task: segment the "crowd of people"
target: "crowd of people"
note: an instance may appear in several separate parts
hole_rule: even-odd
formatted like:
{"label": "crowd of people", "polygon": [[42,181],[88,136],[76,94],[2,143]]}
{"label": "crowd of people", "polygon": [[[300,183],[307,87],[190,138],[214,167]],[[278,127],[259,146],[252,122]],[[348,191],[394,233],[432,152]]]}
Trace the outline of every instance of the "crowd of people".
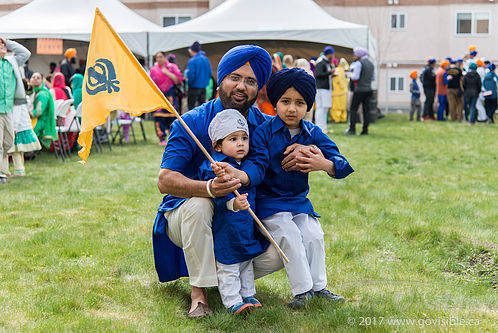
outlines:
{"label": "crowd of people", "polygon": [[[62,60],[58,66],[54,63],[50,63],[50,73],[45,77],[39,72],[31,72],[27,64],[31,53],[22,45],[14,41],[0,38],[1,77],[3,81],[0,99],[2,106],[0,113],[0,155],[2,159],[0,167],[0,183],[6,183],[9,177],[25,176],[24,158],[27,156],[34,157],[36,152],[44,148],[50,150],[57,149],[54,142],[61,142],[56,126],[65,126],[72,122],[72,118],[66,118],[57,123],[55,106],[57,101],[65,101],[72,98],[75,110],[82,101],[83,67],[75,70],[73,66],[76,62],[76,50],[72,48],[67,49]],[[64,143],[66,149],[76,149],[77,128],[73,128],[71,131],[67,131]],[[12,158],[13,172],[10,172],[9,158]]]}
{"label": "crowd of people", "polygon": [[[4,142],[1,152],[3,157],[0,172],[0,182],[5,183],[8,177],[24,176],[24,155],[32,156],[43,147],[47,149],[54,149],[54,143],[60,139],[56,129],[56,125],[64,125],[68,120],[63,120],[63,124],[56,124],[54,112],[58,100],[64,101],[73,98],[74,111],[82,101],[83,76],[85,72],[86,61],[81,58],[77,67],[77,50],[71,47],[65,51],[63,59],[57,62],[51,62],[46,75],[39,72],[34,73],[28,68],[29,51],[17,42],[2,40],[2,48],[13,52],[17,62],[9,62],[10,66],[7,70],[12,80],[12,87],[16,86],[15,104],[11,96],[4,95],[2,99],[11,101],[2,113],[12,115],[12,132],[10,125],[0,132],[0,141]],[[364,115],[369,113],[369,105],[368,100],[371,93],[370,79],[366,76],[373,76],[373,67],[368,60],[367,52],[361,48],[355,49],[355,62],[350,66],[344,58],[337,59],[332,46],[327,46],[318,58],[307,59],[278,52],[272,55],[272,73],[287,68],[301,68],[316,79],[317,95],[316,101],[306,114],[304,119],[316,123],[326,134],[328,122],[347,122],[348,90],[354,91],[351,106],[355,111],[362,102]],[[218,96],[217,81],[213,75],[210,62],[199,42],[195,41],[188,49],[190,57],[186,68],[182,71],[177,64],[175,55],[157,51],[152,65],[148,71],[150,76],[173,106],[178,110],[190,110]],[[171,125],[175,118],[172,114],[162,109],[154,112],[155,131],[160,145],[165,146]],[[265,87],[258,92],[256,104],[265,114],[275,116],[276,112],[269,99]],[[77,150],[77,132],[68,131],[67,136],[67,149]],[[350,117],[350,127],[346,134],[354,134],[357,117]],[[124,141],[129,142],[129,125],[125,124],[122,129]],[[364,124],[362,134],[368,134],[368,117],[363,117]],[[130,119],[129,113],[121,112],[118,116],[125,119]],[[13,172],[9,172],[9,154],[14,166]],[[26,138],[26,129],[33,132],[32,138]],[[1,60],[5,63],[12,57],[8,56]],[[8,133],[15,133],[11,139]]]}
{"label": "crowd of people", "polygon": [[[353,61],[350,65],[345,58],[336,58],[333,46],[326,46],[318,58],[313,57],[309,60],[298,56],[284,55],[280,52],[274,53],[272,59],[272,69],[273,73],[285,68],[301,68],[314,77],[316,81],[317,93],[315,102],[306,115],[304,119],[315,123],[325,133],[332,131],[327,128],[327,123],[345,123],[348,119],[348,105],[350,109],[350,125],[345,134],[356,134],[356,124],[359,120],[357,114],[360,104],[363,111],[363,126],[362,135],[368,134],[368,128],[370,117],[370,100],[372,96],[372,82],[375,77],[374,66],[368,58],[368,51],[358,46],[353,51]],[[269,115],[276,115],[275,111],[268,99],[265,87],[258,94],[257,104],[261,111]]]}
{"label": "crowd of people", "polygon": [[[474,125],[476,121],[494,123],[494,115],[497,108],[497,92],[498,78],[495,73],[496,65],[482,58],[477,57],[477,47],[473,45],[469,47],[469,52],[461,59],[454,59],[448,57],[440,61],[436,71],[437,61],[431,57],[427,60],[427,64],[418,79],[418,71],[412,71],[409,76],[412,80],[410,84],[411,100],[410,120],[413,120],[416,114],[416,121],[425,120],[434,120],[443,121],[449,119],[453,121],[467,121],[469,125]],[[422,90],[425,96],[425,101],[422,109],[420,98]],[[419,78],[422,86],[421,90],[417,81]]]}

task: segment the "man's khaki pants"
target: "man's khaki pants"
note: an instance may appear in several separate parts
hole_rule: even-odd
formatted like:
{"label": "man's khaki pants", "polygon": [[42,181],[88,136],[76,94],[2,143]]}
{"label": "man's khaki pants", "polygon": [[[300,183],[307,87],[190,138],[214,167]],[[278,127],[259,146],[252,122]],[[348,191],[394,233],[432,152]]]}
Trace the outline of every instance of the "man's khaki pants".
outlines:
{"label": "man's khaki pants", "polygon": [[[216,264],[213,247],[213,238],[211,229],[214,207],[212,199],[195,197],[186,200],[182,205],[175,209],[167,212],[164,215],[167,220],[167,232],[168,236],[174,244],[183,249],[186,263],[189,274],[190,285],[198,287],[210,287],[218,285],[216,270]],[[259,256],[253,259],[254,271],[254,275],[255,279],[277,271],[283,268],[283,263],[276,249],[270,245],[267,251]]]}
{"label": "man's khaki pants", "polygon": [[462,112],[463,110],[463,96],[459,96],[459,89],[448,88],[447,96],[448,102],[448,106],[449,110],[450,118],[453,121],[461,121],[463,118]]}
{"label": "man's khaki pants", "polygon": [[14,144],[13,116],[12,112],[7,113],[0,113],[0,174],[9,174],[8,165],[8,159],[7,161],[7,165],[5,166],[4,160],[8,151]]}

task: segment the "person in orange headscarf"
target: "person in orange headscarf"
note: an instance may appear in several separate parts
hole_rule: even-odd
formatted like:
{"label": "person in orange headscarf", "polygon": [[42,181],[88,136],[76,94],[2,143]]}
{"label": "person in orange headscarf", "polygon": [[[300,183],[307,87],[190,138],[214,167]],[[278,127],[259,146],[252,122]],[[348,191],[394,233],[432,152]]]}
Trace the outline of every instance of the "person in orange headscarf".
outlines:
{"label": "person in orange headscarf", "polygon": [[445,120],[444,116],[445,110],[447,106],[447,87],[448,83],[447,72],[446,70],[449,64],[449,60],[445,59],[440,62],[440,67],[436,73],[436,92],[438,99],[437,120],[441,121]]}
{"label": "person in orange headscarf", "polygon": [[[276,112],[272,104],[271,104],[267,95],[266,86],[266,85],[258,92],[256,101],[259,109],[265,114],[272,116],[276,116]],[[272,60],[272,74],[278,71],[276,66],[274,65]],[[277,57],[278,59],[278,54]]]}
{"label": "person in orange headscarf", "polygon": [[69,48],[64,52],[65,59],[63,59],[60,66],[60,70],[63,75],[64,75],[65,81],[65,85],[68,86],[70,85],[70,81],[72,76],[74,75],[75,71],[72,64],[76,64],[76,56],[77,52],[75,48]]}
{"label": "person in orange headscarf", "polygon": [[420,122],[421,114],[420,89],[417,83],[417,78],[418,72],[414,69],[409,75],[412,80],[410,84],[411,102],[411,108],[409,118],[410,121],[413,121],[413,117],[416,112],[416,120]]}

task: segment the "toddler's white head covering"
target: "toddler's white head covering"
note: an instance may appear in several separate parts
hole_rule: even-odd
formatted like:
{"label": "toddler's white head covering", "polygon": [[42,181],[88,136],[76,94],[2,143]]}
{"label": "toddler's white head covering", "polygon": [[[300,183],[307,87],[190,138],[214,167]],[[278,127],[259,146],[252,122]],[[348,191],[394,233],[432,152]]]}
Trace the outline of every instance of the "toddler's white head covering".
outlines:
{"label": "toddler's white head covering", "polygon": [[240,130],[245,131],[249,136],[249,131],[247,121],[245,117],[237,110],[233,109],[226,109],[215,116],[211,122],[208,129],[208,133],[211,140],[214,143],[221,139],[223,139],[232,133]]}

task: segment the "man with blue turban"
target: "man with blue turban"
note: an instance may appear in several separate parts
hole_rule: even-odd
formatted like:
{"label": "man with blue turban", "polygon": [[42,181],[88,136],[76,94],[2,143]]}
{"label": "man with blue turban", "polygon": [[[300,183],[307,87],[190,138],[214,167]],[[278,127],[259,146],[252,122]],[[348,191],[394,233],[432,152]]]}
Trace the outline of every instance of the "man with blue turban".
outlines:
{"label": "man with blue turban", "polygon": [[332,62],[335,52],[333,46],[328,46],[324,48],[323,55],[317,61],[315,67],[315,74],[317,90],[316,101],[315,124],[321,128],[323,132],[327,132],[327,119],[329,110],[332,106],[332,76],[334,73],[334,66]]}
{"label": "man with blue turban", "polygon": [[[191,304],[188,317],[193,318],[206,316],[213,313],[208,306],[204,287],[218,286],[211,228],[214,207],[211,198],[224,196],[244,185],[240,181],[227,176],[208,181],[201,181],[198,177],[199,166],[207,159],[178,120],[171,125],[171,132],[164,152],[158,179],[158,186],[161,193],[166,194],[158,210],[153,232],[153,241],[155,264],[160,282],[172,281],[182,276],[188,276],[192,287]],[[259,89],[264,86],[270,77],[272,64],[271,58],[267,51],[260,47],[252,45],[242,45],[233,48],[224,55],[219,64],[217,71],[219,90],[219,97],[195,108],[182,116],[183,119],[208,152],[212,150],[212,143],[208,134],[209,125],[216,114],[226,109],[237,109],[247,120],[250,134],[261,124],[267,120],[267,116],[253,106]],[[269,247],[267,251],[254,259],[254,276],[258,278],[278,270],[283,267],[275,247]],[[249,175],[257,174],[257,168],[251,161],[242,162],[241,168]]]}
{"label": "man with blue turban", "polygon": [[423,120],[434,120],[434,112],[433,107],[436,90],[436,78],[435,71],[436,61],[433,57],[429,57],[426,65],[421,75],[421,80],[423,87],[425,96],[425,100],[423,110]]}

